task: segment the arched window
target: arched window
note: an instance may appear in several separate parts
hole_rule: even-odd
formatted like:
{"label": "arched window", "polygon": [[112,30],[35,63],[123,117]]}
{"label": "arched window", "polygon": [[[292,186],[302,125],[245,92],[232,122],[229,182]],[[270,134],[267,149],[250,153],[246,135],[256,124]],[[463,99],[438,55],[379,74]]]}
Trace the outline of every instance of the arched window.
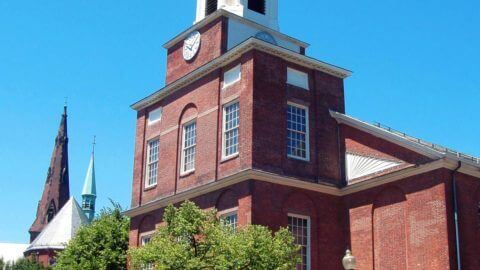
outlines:
{"label": "arched window", "polygon": [[218,0],[206,0],[205,5],[205,16],[207,16],[213,13],[217,10],[218,4]]}
{"label": "arched window", "polygon": [[248,9],[265,15],[266,13],[266,0],[248,0]]}
{"label": "arched window", "polygon": [[52,221],[55,216],[56,213],[55,204],[53,201],[50,204],[50,205],[47,211],[46,219],[46,223],[48,223]]}

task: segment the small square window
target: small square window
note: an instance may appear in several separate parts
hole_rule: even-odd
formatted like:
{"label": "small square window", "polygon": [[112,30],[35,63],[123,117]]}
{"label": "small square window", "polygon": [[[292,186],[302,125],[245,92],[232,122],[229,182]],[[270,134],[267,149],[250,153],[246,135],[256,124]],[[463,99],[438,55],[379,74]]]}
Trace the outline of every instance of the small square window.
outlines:
{"label": "small square window", "polygon": [[235,211],[222,215],[220,218],[220,219],[223,225],[229,227],[234,231],[238,230],[237,229],[238,223],[238,215],[237,211]]}
{"label": "small square window", "polygon": [[223,88],[225,88],[241,80],[241,65],[237,65],[237,66],[229,70],[224,73],[224,83]]}
{"label": "small square window", "polygon": [[291,68],[287,68],[287,83],[291,85],[292,85],[309,90],[309,78],[307,73],[296,70]]}
{"label": "small square window", "polygon": [[218,0],[206,0],[205,3],[205,15],[207,16],[213,13],[217,10],[218,6]]}
{"label": "small square window", "polygon": [[248,0],[248,9],[249,9],[258,13],[266,15],[266,0]]}
{"label": "small square window", "polygon": [[158,108],[149,112],[148,117],[148,124],[150,125],[155,123],[161,120],[162,114],[162,107]]}

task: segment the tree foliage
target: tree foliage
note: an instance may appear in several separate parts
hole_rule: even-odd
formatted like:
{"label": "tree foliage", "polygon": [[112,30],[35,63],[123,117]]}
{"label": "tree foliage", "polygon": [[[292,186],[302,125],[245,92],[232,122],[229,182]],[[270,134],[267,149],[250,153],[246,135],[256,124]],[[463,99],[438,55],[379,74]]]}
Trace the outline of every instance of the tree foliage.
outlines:
{"label": "tree foliage", "polygon": [[[14,263],[6,263],[0,260],[0,269],[11,270],[47,270],[51,268],[45,267],[44,267],[40,265],[34,261],[27,259],[20,259]],[[4,265],[1,264],[3,263]]]}
{"label": "tree foliage", "polygon": [[193,203],[187,201],[178,208],[170,206],[164,212],[164,226],[161,226],[155,234],[150,243],[143,247],[132,248],[129,252],[132,269],[141,269],[149,264],[153,264],[157,270],[198,270],[202,269],[209,270],[294,270],[300,259],[298,255],[298,246],[294,245],[294,239],[287,229],[281,229],[274,234],[266,227],[249,225],[237,231],[228,226],[222,224],[222,221],[217,218],[216,211],[203,211]]}
{"label": "tree foliage", "polygon": [[90,225],[80,228],[75,236],[70,242],[66,249],[59,254],[55,270],[121,270],[126,269],[127,260],[129,222],[128,218],[122,215],[122,211],[120,206],[112,202],[114,208],[103,209],[100,214]]}

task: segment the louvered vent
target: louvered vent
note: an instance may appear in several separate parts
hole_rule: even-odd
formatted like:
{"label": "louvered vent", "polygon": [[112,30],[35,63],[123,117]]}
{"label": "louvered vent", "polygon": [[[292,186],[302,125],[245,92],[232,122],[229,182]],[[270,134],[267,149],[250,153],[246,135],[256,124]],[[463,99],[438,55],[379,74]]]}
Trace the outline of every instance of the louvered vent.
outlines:
{"label": "louvered vent", "polygon": [[266,1],[264,0],[249,0],[248,3],[248,9],[263,14],[267,13],[266,12]]}
{"label": "louvered vent", "polygon": [[207,16],[213,13],[217,10],[218,2],[217,0],[206,0],[206,6],[205,15]]}

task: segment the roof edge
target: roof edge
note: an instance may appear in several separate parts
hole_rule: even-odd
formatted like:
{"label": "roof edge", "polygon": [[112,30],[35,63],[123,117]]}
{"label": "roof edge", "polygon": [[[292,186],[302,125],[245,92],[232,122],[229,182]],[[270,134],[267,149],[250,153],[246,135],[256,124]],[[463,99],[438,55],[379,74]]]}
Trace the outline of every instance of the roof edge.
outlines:
{"label": "roof edge", "polygon": [[258,39],[253,36],[245,41],[228,51],[224,54],[214,59],[208,63],[196,69],[191,72],[150,95],[131,105],[131,108],[138,111],[159,101],[176,91],[200,79],[216,69],[221,68],[240,58],[245,53],[254,49],[277,56],[285,60],[305,67],[314,69],[342,79],[349,77],[352,73],[351,71],[307,56],[303,55]]}
{"label": "roof edge", "polygon": [[224,9],[219,9],[202,20],[196,23],[167,42],[162,46],[167,50],[179,42],[180,42],[186,38],[191,31],[197,30],[201,28],[215,20],[221,17],[233,18],[241,21],[247,24],[252,25],[261,29],[261,31],[265,31],[270,32],[283,38],[302,47],[307,48],[311,45],[273,29],[262,25],[257,23],[253,21],[237,15],[228,11]]}

